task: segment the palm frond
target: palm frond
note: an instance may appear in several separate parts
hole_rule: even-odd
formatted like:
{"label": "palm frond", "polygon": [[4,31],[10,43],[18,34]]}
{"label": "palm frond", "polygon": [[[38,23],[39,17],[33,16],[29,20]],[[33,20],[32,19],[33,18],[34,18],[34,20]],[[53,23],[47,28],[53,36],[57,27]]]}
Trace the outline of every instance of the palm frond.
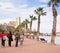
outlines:
{"label": "palm frond", "polygon": [[55,0],[55,4],[58,8],[58,4],[60,3],[60,0]]}
{"label": "palm frond", "polygon": [[36,17],[32,15],[30,15],[30,19],[32,20],[36,20]]}
{"label": "palm frond", "polygon": [[46,15],[47,12],[44,12],[40,15],[44,15],[42,16]]}
{"label": "palm frond", "polygon": [[25,23],[30,23],[28,19],[25,19]]}
{"label": "palm frond", "polygon": [[38,19],[34,16],[32,20],[36,20]]}
{"label": "palm frond", "polygon": [[31,20],[33,17],[33,15],[30,15]]}
{"label": "palm frond", "polygon": [[49,1],[48,4],[49,8],[51,5],[51,1]]}
{"label": "palm frond", "polygon": [[37,14],[38,14],[37,10],[33,11]]}
{"label": "palm frond", "polygon": [[37,12],[38,15],[46,15],[46,11],[45,13],[42,7],[40,7],[34,11]]}
{"label": "palm frond", "polygon": [[43,11],[43,9],[44,8],[40,7],[36,10],[39,11]]}
{"label": "palm frond", "polygon": [[55,3],[60,3],[60,0],[54,0],[57,2]]}
{"label": "palm frond", "polygon": [[58,3],[60,3],[60,0],[50,0],[48,3],[49,8],[51,5],[51,4],[57,6],[58,8]]}

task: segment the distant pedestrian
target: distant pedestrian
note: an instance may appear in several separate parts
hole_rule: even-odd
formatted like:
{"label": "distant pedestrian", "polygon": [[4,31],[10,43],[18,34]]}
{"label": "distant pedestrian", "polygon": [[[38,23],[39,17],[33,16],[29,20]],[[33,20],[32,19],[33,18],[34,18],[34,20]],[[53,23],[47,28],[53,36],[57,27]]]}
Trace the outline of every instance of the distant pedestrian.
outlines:
{"label": "distant pedestrian", "polygon": [[35,39],[34,38],[34,34],[32,33],[30,34],[31,38]]}
{"label": "distant pedestrian", "polygon": [[8,44],[11,48],[11,41],[13,41],[12,32],[10,30],[7,36],[8,38]]}
{"label": "distant pedestrian", "polygon": [[26,33],[26,38],[27,38],[31,35],[29,33]]}
{"label": "distant pedestrian", "polygon": [[20,45],[23,45],[24,37],[23,33],[21,36],[20,34]]}
{"label": "distant pedestrian", "polygon": [[16,40],[15,46],[18,47],[18,42],[20,39],[20,34],[18,29],[15,34],[15,42]]}

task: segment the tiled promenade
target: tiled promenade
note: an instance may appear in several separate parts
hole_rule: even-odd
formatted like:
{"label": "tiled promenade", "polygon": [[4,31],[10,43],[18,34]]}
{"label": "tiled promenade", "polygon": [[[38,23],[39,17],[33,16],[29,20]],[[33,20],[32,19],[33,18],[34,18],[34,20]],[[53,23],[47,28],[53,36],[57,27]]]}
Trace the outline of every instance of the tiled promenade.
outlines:
{"label": "tiled promenade", "polygon": [[24,44],[23,46],[20,46],[20,43],[18,47],[15,47],[15,42],[13,40],[12,45],[12,47],[8,47],[7,43],[6,46],[7,47],[3,48],[1,46],[0,44],[0,53],[60,53],[60,46],[58,45],[53,45],[46,43],[44,43],[40,41],[39,42],[35,40],[31,39],[26,39],[25,37]]}

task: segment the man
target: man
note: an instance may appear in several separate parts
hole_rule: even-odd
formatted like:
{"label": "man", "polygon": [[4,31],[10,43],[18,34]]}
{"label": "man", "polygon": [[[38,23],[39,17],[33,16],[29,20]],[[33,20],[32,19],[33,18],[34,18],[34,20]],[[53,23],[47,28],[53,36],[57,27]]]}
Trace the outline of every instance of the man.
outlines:
{"label": "man", "polygon": [[18,29],[17,32],[15,34],[15,39],[16,43],[15,46],[18,47],[18,42],[20,39],[20,34]]}

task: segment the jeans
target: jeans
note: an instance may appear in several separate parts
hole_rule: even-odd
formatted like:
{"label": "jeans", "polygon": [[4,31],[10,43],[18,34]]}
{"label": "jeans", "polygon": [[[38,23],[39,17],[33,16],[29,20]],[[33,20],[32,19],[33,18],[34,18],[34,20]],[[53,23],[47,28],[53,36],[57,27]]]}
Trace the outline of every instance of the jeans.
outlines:
{"label": "jeans", "polygon": [[2,39],[1,41],[3,42],[1,43],[3,47],[4,45],[5,47],[5,40]]}
{"label": "jeans", "polygon": [[9,38],[8,43],[8,44],[11,48],[11,38]]}
{"label": "jeans", "polygon": [[16,45],[14,46],[18,47],[18,39],[16,39]]}
{"label": "jeans", "polygon": [[20,40],[20,45],[23,45],[23,40]]}

